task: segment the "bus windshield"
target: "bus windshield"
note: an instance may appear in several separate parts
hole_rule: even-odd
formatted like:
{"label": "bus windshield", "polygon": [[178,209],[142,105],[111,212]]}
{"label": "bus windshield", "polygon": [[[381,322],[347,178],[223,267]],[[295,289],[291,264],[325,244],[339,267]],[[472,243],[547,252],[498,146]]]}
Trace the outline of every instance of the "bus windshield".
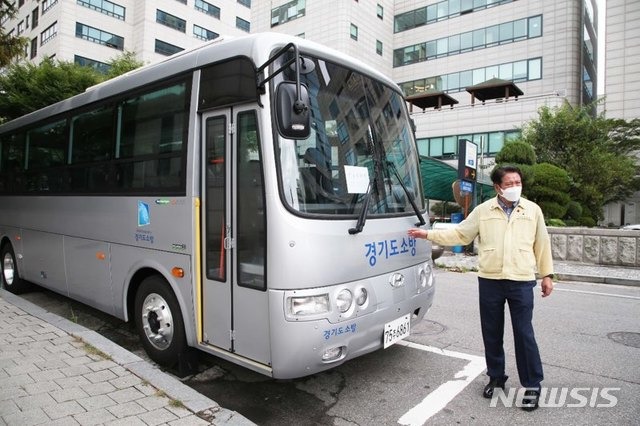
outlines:
{"label": "bus windshield", "polygon": [[[305,57],[304,61],[313,61],[312,71],[300,75],[301,82],[308,87],[310,97],[311,135],[305,140],[291,140],[278,135],[276,142],[280,183],[285,203],[296,212],[314,215],[355,215],[360,212],[368,193],[370,198],[368,216],[414,214],[410,199],[414,199],[419,209],[424,209],[418,170],[418,156],[411,135],[410,123],[400,94],[380,82],[345,67],[318,59]],[[295,72],[289,67],[284,72],[284,80],[295,81]]]}

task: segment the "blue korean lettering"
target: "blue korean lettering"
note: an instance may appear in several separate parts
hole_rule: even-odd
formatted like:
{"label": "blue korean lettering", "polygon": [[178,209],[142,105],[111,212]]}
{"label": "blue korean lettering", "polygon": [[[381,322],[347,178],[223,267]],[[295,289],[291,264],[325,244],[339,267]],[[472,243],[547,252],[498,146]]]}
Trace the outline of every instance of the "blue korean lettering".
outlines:
{"label": "blue korean lettering", "polygon": [[385,255],[385,258],[388,258],[388,251],[387,242],[386,240],[377,243],[380,249],[378,253],[378,255],[382,255],[383,251]]}
{"label": "blue korean lettering", "polygon": [[397,240],[394,239],[389,241],[389,246],[391,250],[389,254],[391,256],[393,256],[399,254],[397,244]]}
{"label": "blue korean lettering", "polygon": [[369,263],[372,268],[376,263],[376,244],[374,241],[373,243],[369,243],[365,244],[366,249],[367,247],[367,252],[364,257],[369,257]]}
{"label": "blue korean lettering", "polygon": [[402,241],[401,245],[401,249],[400,253],[407,253],[408,251],[408,246],[407,242],[405,238],[403,238]]}

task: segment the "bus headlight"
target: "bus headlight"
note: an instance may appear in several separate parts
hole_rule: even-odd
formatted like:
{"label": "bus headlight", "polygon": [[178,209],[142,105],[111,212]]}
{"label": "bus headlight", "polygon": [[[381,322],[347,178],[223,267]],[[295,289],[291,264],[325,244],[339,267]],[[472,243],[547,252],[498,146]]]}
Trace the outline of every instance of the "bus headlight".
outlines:
{"label": "bus headlight", "polygon": [[325,313],[329,311],[329,294],[322,294],[322,295],[298,297],[289,297],[289,310],[292,315],[297,315],[301,316],[306,315],[311,315]]}
{"label": "bus headlight", "polygon": [[421,267],[419,268],[418,273],[418,281],[417,292],[420,293],[427,288],[432,286],[434,281],[433,271],[430,263],[426,263]]}
{"label": "bus headlight", "polygon": [[337,295],[336,302],[339,312],[343,313],[348,311],[352,304],[353,300],[353,296],[350,290],[346,289],[342,289]]}
{"label": "bus headlight", "polygon": [[356,293],[355,297],[357,305],[362,306],[366,303],[368,299],[368,295],[367,290],[363,287],[361,287],[356,289],[355,293]]}

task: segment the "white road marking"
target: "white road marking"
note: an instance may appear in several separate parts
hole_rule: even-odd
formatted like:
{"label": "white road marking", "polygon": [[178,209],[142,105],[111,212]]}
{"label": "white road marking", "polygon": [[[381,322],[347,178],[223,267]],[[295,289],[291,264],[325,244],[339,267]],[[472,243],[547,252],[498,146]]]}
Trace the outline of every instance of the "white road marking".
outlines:
{"label": "white road marking", "polygon": [[588,294],[605,296],[623,298],[640,300],[640,297],[633,296],[623,295],[608,293],[595,292],[582,290],[575,290],[558,288],[554,288],[554,291],[562,291]]}
{"label": "white road marking", "polygon": [[408,347],[438,354],[470,361],[465,367],[454,376],[456,380],[452,380],[442,384],[423,399],[423,401],[403,415],[397,422],[402,425],[415,426],[422,425],[431,417],[441,410],[462,391],[470,383],[485,370],[486,366],[484,357],[456,352],[406,341],[401,341],[396,343]]}

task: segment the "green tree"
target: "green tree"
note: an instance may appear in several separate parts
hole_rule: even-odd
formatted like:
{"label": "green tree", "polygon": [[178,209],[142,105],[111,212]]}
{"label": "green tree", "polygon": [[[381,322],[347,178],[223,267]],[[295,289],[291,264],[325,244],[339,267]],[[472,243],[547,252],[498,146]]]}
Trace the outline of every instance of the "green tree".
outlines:
{"label": "green tree", "polygon": [[630,153],[640,148],[640,119],[629,122],[606,119],[602,114],[594,117],[590,113],[593,106],[574,107],[566,103],[556,108],[542,107],[539,111],[539,116],[524,127],[522,139],[534,147],[538,163],[550,163],[567,171],[570,179],[570,194],[572,199],[579,202],[583,208],[581,220],[582,224],[593,223],[602,216],[602,207],[609,202],[623,200],[640,187],[640,181],[636,180],[637,167]]}
{"label": "green tree", "polygon": [[522,174],[523,193],[528,199],[528,189],[533,185],[533,171],[532,167],[536,161],[536,156],[532,146],[519,140],[517,140],[505,144],[496,156],[496,167],[507,165],[512,165],[517,167],[521,170]]}
{"label": "green tree", "polygon": [[440,202],[436,202],[431,204],[430,210],[433,215],[440,216],[448,217],[452,213],[457,213],[462,211],[462,208],[458,204],[445,201]]}
{"label": "green tree", "polygon": [[[28,42],[27,38],[14,35],[7,34],[5,27],[0,27],[0,68],[3,68],[10,64],[14,59],[24,54],[24,49]],[[15,2],[8,0],[0,0],[0,21],[4,22],[7,19],[11,19],[15,17],[17,10],[15,7]]]}
{"label": "green tree", "polygon": [[28,62],[21,64],[13,64],[8,67],[8,72],[0,77],[0,92],[4,94],[0,98],[0,116],[4,121],[8,121],[72,96],[82,92],[88,87],[97,84],[103,78],[95,69],[67,62],[57,62],[47,57],[38,65]]}
{"label": "green tree", "polygon": [[533,184],[527,188],[527,198],[537,203],[541,208],[546,219],[560,219],[564,217],[567,212],[570,200],[569,192],[570,186],[570,180],[566,171],[558,167],[548,163],[540,163],[532,166],[533,176]]}
{"label": "green tree", "polygon": [[106,75],[107,80],[126,73],[142,66],[143,62],[136,59],[135,52],[126,51],[120,55],[109,62],[108,65],[110,66],[109,70]]}
{"label": "green tree", "polygon": [[0,122],[8,121],[75,95],[84,91],[91,86],[141,66],[141,62],[136,60],[133,52],[126,52],[109,62],[111,68],[107,74],[101,74],[93,68],[63,61],[56,61],[47,57],[39,64],[28,62],[9,65],[6,73],[0,76],[0,103]]}

